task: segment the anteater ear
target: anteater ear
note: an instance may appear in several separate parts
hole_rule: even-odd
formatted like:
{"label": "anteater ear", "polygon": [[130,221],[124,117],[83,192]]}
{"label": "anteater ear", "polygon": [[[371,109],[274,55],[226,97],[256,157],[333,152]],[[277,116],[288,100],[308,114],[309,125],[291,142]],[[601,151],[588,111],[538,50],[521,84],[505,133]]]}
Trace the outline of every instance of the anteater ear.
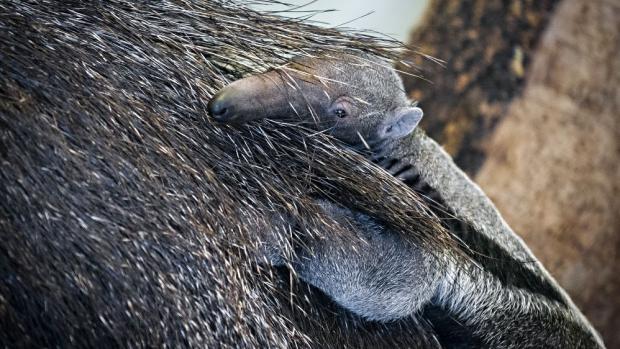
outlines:
{"label": "anteater ear", "polygon": [[423,110],[417,107],[406,107],[397,109],[391,117],[387,117],[379,132],[379,136],[382,140],[395,139],[401,138],[410,134],[414,130],[421,120],[423,116]]}

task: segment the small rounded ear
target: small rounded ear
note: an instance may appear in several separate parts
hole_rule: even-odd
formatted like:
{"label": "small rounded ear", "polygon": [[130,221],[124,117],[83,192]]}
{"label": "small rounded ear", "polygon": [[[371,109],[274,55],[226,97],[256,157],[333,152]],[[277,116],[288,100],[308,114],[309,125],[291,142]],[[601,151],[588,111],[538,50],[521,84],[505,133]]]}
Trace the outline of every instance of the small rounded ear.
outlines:
{"label": "small rounded ear", "polygon": [[383,124],[379,133],[379,137],[383,140],[396,139],[406,136],[412,133],[423,117],[423,110],[417,107],[406,107],[397,109],[392,116],[387,118]]}

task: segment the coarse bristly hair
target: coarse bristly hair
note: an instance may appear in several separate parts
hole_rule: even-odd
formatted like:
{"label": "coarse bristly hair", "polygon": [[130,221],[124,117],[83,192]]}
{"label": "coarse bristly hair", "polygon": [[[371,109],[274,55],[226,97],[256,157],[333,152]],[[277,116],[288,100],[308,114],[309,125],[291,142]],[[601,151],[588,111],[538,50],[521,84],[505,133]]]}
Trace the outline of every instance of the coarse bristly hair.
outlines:
{"label": "coarse bristly hair", "polygon": [[451,236],[413,192],[361,156],[347,151],[324,135],[266,122],[239,129],[217,126],[208,120],[206,110],[210,96],[228,81],[278,65],[293,56],[346,49],[370,52],[388,59],[396,55],[399,43],[310,25],[297,20],[257,13],[234,1],[114,1],[3,1],[0,5],[0,291],[0,345],[5,346],[128,346],[287,347],[332,346],[374,347],[384,345],[435,346],[428,324],[367,324],[325,300],[313,290],[262,264],[254,253],[265,241],[275,211],[291,215],[301,224],[271,233],[290,256],[306,236],[340,229],[335,223],[324,218],[314,203],[314,197],[332,198],[374,217],[417,243],[441,252],[457,250]]}

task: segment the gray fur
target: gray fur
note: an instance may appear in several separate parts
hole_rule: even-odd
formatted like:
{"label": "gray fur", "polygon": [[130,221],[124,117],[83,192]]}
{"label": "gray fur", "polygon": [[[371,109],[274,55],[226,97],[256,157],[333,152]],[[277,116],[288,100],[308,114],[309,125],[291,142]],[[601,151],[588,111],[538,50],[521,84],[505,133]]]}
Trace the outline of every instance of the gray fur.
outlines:
{"label": "gray fur", "polygon": [[345,229],[343,234],[338,234],[336,239],[318,239],[311,242],[307,251],[299,255],[293,267],[302,279],[325,292],[341,305],[359,315],[370,320],[388,321],[410,316],[420,311],[436,293],[440,286],[440,281],[447,272],[443,263],[438,263],[435,256],[416,245],[367,216],[322,199],[320,205],[325,213]]}
{"label": "gray fur", "polygon": [[[357,314],[372,320],[389,321],[419,314],[425,306],[436,306],[451,315],[478,340],[478,345],[489,347],[520,348],[528,347],[581,348],[604,347],[600,337],[567,296],[519,238],[506,224],[490,201],[474,183],[456,167],[447,154],[419,130],[413,137],[384,137],[374,144],[375,156],[390,173],[404,180],[414,180],[413,188],[428,194],[428,204],[437,205],[474,230],[474,234],[489,240],[494,249],[509,256],[520,266],[525,268],[515,281],[493,274],[487,268],[500,261],[486,259],[482,265],[459,254],[437,257],[437,253],[406,242],[396,233],[364,215],[325,201],[319,203],[328,216],[349,228],[349,234],[357,238],[309,242],[308,252],[299,256],[292,266],[302,279],[322,290],[339,304]],[[359,144],[359,134],[371,141],[379,140],[373,136],[393,110],[407,103],[396,87],[400,82],[394,72],[382,66],[380,73],[373,69],[368,70],[346,63],[350,58],[344,55],[342,64],[311,62],[305,65],[318,68],[313,74],[337,81],[344,95],[362,96],[370,102],[352,123],[336,128],[331,124],[318,124],[319,130],[332,129],[335,136],[348,143]],[[271,111],[277,111],[273,118],[282,118],[288,107],[263,105],[261,111],[250,108],[234,117],[236,123],[263,117],[272,118]],[[309,88],[303,93],[312,109],[317,109],[321,86],[300,83],[298,88]],[[243,85],[245,99],[251,92],[252,79],[232,84],[231,91]],[[312,113],[299,113],[301,100],[293,98],[298,117],[314,117]],[[503,269],[500,273],[513,274],[513,269]],[[477,248],[464,242],[469,250]],[[452,233],[460,238],[458,229]],[[374,75],[384,73],[384,78]],[[290,100],[288,95],[281,100]]]}
{"label": "gray fur", "polygon": [[[561,298],[561,302],[550,300],[543,297],[507,287],[498,282],[477,268],[469,269],[473,273],[468,273],[466,268],[459,272],[455,271],[458,280],[456,290],[469,290],[451,296],[442,290],[441,299],[465,314],[464,318],[478,324],[477,328],[488,329],[491,318],[500,318],[501,310],[507,310],[507,317],[516,322],[522,327],[510,329],[510,333],[520,335],[519,341],[513,342],[512,347],[526,347],[524,343],[535,342],[530,346],[535,347],[536,340],[541,340],[546,346],[559,347],[605,347],[600,337],[563,289],[557,283],[536,258],[518,235],[514,233],[482,190],[460,170],[445,151],[434,141],[419,130],[413,136],[392,143],[383,148],[384,153],[408,163],[419,171],[421,181],[428,183],[444,201],[446,206],[454,213],[455,217],[472,225],[477,231],[496,243],[540,278],[551,285]],[[496,345],[509,346],[508,339],[494,337],[489,332],[487,341]],[[537,319],[535,323],[520,323],[521,318]]]}
{"label": "gray fur", "polygon": [[[363,214],[349,210],[331,202],[321,200],[320,205],[327,215],[346,228],[346,234],[334,234],[339,238],[311,240],[307,252],[298,254],[292,267],[302,279],[320,289],[342,306],[369,320],[390,321],[419,315],[427,304],[431,304],[444,309],[472,331],[473,335],[486,347],[517,348],[551,347],[556,348],[585,348],[604,347],[599,337],[573,304],[553,300],[517,287],[504,285],[495,277],[466,258],[437,260],[434,254],[412,243]],[[544,269],[536,267],[543,274]],[[461,185],[467,182],[459,181]]]}
{"label": "gray fur", "polygon": [[[487,235],[519,260],[543,280],[549,283],[561,295],[559,301],[513,285],[507,285],[472,260],[457,255],[439,259],[433,252],[411,243],[398,234],[365,215],[324,200],[318,201],[326,214],[345,228],[345,234],[333,234],[339,238],[319,239],[307,242],[307,251],[298,254],[291,267],[305,281],[322,290],[340,305],[369,320],[392,321],[412,316],[420,316],[425,306],[432,305],[443,309],[471,331],[472,335],[480,341],[477,345],[506,348],[587,348],[604,347],[600,337],[571,301],[520,240],[503,221],[488,199],[452,162],[446,154],[438,149],[438,145],[419,131],[410,140],[418,146],[415,154],[410,157],[416,165],[425,164],[430,168],[440,169],[448,176],[439,179],[437,183],[444,183],[439,192],[451,198],[459,219],[470,221],[477,226],[483,226],[478,233]],[[450,196],[450,192],[455,190],[472,195],[477,208],[470,204],[466,196]],[[484,213],[485,220],[481,220],[475,210]],[[473,216],[466,213],[473,208]],[[427,171],[421,171],[423,177]]]}

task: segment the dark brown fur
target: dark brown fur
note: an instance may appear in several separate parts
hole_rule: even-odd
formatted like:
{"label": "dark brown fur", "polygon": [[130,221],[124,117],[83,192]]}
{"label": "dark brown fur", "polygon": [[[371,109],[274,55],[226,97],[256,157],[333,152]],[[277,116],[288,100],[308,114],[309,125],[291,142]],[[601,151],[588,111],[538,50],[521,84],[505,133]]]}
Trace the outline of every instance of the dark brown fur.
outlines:
{"label": "dark brown fur", "polygon": [[[239,131],[211,124],[206,118],[206,102],[224,81],[277,64],[285,56],[310,47],[339,50],[344,44],[374,50],[354,37],[240,9],[234,4],[192,1],[179,4],[116,2],[1,2],[0,6],[0,241],[0,347],[166,346],[249,347],[352,347],[437,346],[433,330],[419,318],[386,325],[365,322],[334,304],[284,271],[266,269],[256,261],[256,250],[267,238],[256,233],[257,227],[270,225],[271,212],[282,209],[304,222],[291,237],[290,231],[278,231],[274,238],[290,253],[306,237],[338,230],[318,212],[308,195],[346,196],[346,204],[381,218],[416,243],[448,247],[450,238],[426,211],[420,200],[360,157],[344,153],[325,138],[297,130],[269,126]],[[376,204],[383,197],[404,197],[407,203],[397,200]],[[387,184],[380,187],[368,186],[368,177]]]}

